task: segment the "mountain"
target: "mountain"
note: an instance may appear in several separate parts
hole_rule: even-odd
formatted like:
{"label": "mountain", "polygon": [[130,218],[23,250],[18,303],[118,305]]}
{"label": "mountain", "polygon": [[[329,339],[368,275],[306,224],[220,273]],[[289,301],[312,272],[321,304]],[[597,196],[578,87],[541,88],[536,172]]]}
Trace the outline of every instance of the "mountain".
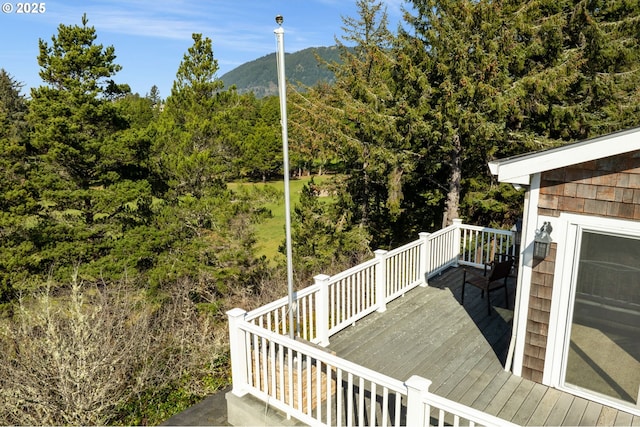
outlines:
{"label": "mountain", "polygon": [[[277,94],[278,90],[277,73],[277,68],[275,52],[244,64],[224,74],[220,78],[225,84],[225,89],[235,84],[240,94],[253,91],[256,97],[263,97]],[[285,74],[289,83],[305,86],[312,86],[322,80],[331,82],[334,78],[333,73],[324,65],[317,62],[316,55],[328,62],[339,62],[339,51],[337,47],[312,47],[293,53],[285,53]]]}

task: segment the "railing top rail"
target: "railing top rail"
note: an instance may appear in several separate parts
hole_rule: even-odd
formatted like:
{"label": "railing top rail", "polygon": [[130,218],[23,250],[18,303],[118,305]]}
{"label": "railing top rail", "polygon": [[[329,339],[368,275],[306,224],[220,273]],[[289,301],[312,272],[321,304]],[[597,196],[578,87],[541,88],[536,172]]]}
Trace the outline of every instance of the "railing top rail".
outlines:
{"label": "railing top rail", "polygon": [[424,403],[435,406],[435,407],[453,412],[460,417],[470,421],[477,422],[487,426],[506,427],[517,427],[519,426],[506,420],[481,411],[429,392],[425,397]]}
{"label": "railing top rail", "polygon": [[397,248],[390,250],[387,254],[387,256],[393,256],[398,254],[399,253],[409,250],[422,244],[422,242],[420,239],[416,240],[415,240]]}
{"label": "railing top rail", "polygon": [[514,231],[503,229],[499,229],[487,227],[470,225],[466,224],[461,224],[459,228],[469,230],[475,231],[488,232],[498,234],[508,235],[512,235]]}
{"label": "railing top rail", "polygon": [[441,235],[446,234],[453,231],[456,227],[455,225],[451,225],[436,231],[430,234],[429,237],[430,239],[433,238],[437,237]]}
{"label": "railing top rail", "polygon": [[[285,306],[288,304],[288,297],[286,296],[265,305],[257,308],[247,313],[245,320],[251,320]],[[295,300],[298,300],[313,293],[318,292],[320,286],[316,285],[311,285],[295,292]]]}
{"label": "railing top rail", "polygon": [[373,266],[379,261],[375,258],[373,258],[339,273],[336,274],[330,277],[329,283],[332,284],[345,278],[357,272],[364,270]]}
{"label": "railing top rail", "polygon": [[293,340],[286,336],[275,333],[248,322],[242,322],[239,326],[240,328],[281,345],[291,348],[292,350],[299,351],[315,359],[368,380],[372,380],[377,384],[387,388],[392,391],[406,395],[406,388],[403,382],[395,379],[339,357],[325,351],[306,344],[298,340]]}

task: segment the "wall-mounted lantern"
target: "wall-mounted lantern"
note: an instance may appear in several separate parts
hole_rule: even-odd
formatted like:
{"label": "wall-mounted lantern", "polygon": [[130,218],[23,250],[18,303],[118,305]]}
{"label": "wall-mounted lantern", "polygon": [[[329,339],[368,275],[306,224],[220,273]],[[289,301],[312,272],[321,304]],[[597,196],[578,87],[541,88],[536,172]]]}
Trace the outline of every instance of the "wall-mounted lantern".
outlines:
{"label": "wall-mounted lantern", "polygon": [[540,260],[545,259],[549,254],[552,241],[550,234],[552,231],[552,225],[548,222],[544,222],[540,229],[535,231],[534,246],[534,251],[533,258]]}
{"label": "wall-mounted lantern", "polygon": [[514,234],[514,244],[519,248],[521,243],[522,233],[522,220],[523,219],[519,218],[515,221],[517,222],[512,226],[511,230]]}

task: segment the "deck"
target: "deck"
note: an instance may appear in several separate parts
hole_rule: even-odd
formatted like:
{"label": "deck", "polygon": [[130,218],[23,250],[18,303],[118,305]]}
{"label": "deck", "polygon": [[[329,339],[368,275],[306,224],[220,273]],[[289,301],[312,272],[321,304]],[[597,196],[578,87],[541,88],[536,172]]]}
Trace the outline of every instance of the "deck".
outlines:
{"label": "deck", "polygon": [[[432,233],[420,233],[419,238],[391,251],[377,250],[374,258],[332,276],[317,274],[313,284],[294,293],[296,311],[290,311],[289,298],[284,297],[249,312],[238,308],[228,311],[233,388],[228,397],[228,415],[265,414],[265,408],[274,410],[311,425],[431,425],[466,425],[640,425],[640,417],[511,375],[503,369],[511,334],[514,279],[510,284],[509,304],[505,304],[503,291],[494,292],[492,314],[488,317],[486,304],[476,288],[468,288],[464,307],[459,303],[463,268],[481,267],[498,253],[515,255],[514,232],[465,224],[456,219],[452,225]],[[257,403],[256,410],[242,406],[248,394]],[[240,425],[243,421],[229,416],[230,423]],[[429,278],[430,286],[422,288],[424,278]]]}
{"label": "deck", "polygon": [[[640,426],[640,417],[547,387],[510,374],[503,369],[510,340],[513,312],[505,308],[504,293],[501,289],[491,295],[492,315],[487,317],[485,301],[480,298],[478,289],[467,286],[464,307],[460,303],[462,268],[451,268],[439,276],[430,280],[428,288],[417,288],[389,304],[386,312],[371,314],[354,325],[331,337],[329,348],[341,357],[392,377],[405,380],[415,374],[434,381],[429,391],[520,425],[631,425]],[[509,286],[509,308],[513,308],[515,279],[511,279]]]}

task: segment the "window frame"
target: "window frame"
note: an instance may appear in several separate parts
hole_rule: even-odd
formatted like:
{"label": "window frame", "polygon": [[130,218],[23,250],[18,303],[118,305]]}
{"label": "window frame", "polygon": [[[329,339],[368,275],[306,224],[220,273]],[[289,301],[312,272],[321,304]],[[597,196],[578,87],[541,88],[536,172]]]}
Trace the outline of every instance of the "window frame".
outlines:
{"label": "window frame", "polygon": [[573,214],[562,213],[554,221],[558,227],[553,226],[559,231],[557,239],[558,243],[554,276],[553,293],[549,324],[549,331],[543,383],[583,398],[619,409],[640,416],[640,407],[585,389],[581,389],[574,385],[567,386],[564,381],[575,297],[575,291],[577,275],[577,264],[580,253],[582,233],[587,232],[640,239],[640,221],[588,216]]}

